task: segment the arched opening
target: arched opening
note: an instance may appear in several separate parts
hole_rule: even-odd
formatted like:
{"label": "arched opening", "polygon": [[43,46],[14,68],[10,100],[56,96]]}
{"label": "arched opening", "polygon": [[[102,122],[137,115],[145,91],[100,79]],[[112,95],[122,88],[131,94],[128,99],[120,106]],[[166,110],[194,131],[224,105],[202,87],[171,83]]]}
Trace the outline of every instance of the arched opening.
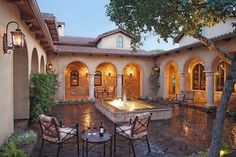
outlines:
{"label": "arched opening", "polygon": [[28,59],[28,55],[26,43],[25,42],[25,47],[21,49],[20,49],[16,52],[14,52],[13,57],[13,91],[14,97],[13,95],[14,105],[14,118],[17,119],[29,119],[29,86]]}
{"label": "arched opening", "polygon": [[38,54],[36,48],[34,48],[32,52],[31,65],[31,73],[38,73]]}
{"label": "arched opening", "polygon": [[105,62],[103,63],[102,63],[97,66],[94,80],[95,90],[95,98],[101,99],[114,99],[116,96],[117,77],[117,72],[116,67],[111,63]]}
{"label": "arched opening", "polygon": [[81,99],[87,99],[89,94],[89,79],[88,70],[87,66],[83,63],[78,61],[76,61],[67,65],[66,69],[65,70],[65,99],[68,100],[73,100],[73,101]]}
{"label": "arched opening", "polygon": [[45,73],[45,63],[44,58],[45,57],[41,56],[40,67],[40,73]]}
{"label": "arched opening", "polygon": [[173,61],[170,61],[166,64],[165,69],[165,78],[164,82],[165,86],[165,90],[168,98],[172,98],[175,97],[176,94],[180,93],[180,79],[178,67],[177,63]]}
{"label": "arched opening", "polygon": [[128,64],[128,66],[127,64],[123,70],[123,82],[122,80],[123,86],[123,95],[126,95],[127,98],[138,98],[140,97],[141,85],[140,87],[141,81],[141,77],[140,79],[141,71],[140,67],[136,64]]}
{"label": "arched opening", "polygon": [[187,90],[191,90],[195,91],[195,97],[194,95],[195,101],[195,103],[200,104],[205,104],[206,102],[206,82],[205,69],[203,61],[199,58],[194,57],[187,60],[184,65],[185,81],[185,89]]}

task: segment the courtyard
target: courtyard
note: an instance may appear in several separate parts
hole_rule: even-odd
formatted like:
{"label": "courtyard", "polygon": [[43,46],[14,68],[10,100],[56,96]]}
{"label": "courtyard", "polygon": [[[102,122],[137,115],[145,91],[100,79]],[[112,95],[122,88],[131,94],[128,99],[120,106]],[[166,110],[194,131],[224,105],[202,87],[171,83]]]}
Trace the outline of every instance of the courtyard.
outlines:
{"label": "courtyard", "polygon": [[[214,117],[198,109],[189,108],[188,110],[184,107],[175,106],[173,113],[173,117],[169,120],[150,121],[148,134],[151,147],[151,151],[149,154],[145,141],[138,141],[135,145],[136,153],[138,157],[182,157],[191,155],[200,151],[208,149],[211,141],[211,135]],[[101,120],[103,121],[105,130],[113,135],[113,129],[114,123],[94,108],[93,104],[74,105],[68,104],[54,105],[48,115],[56,116],[60,120],[66,125],[71,125],[77,123],[79,124],[80,130],[86,129],[90,122],[99,125]],[[235,139],[236,133],[236,123],[225,119],[223,140],[225,144],[229,145],[229,148],[234,149],[236,148],[236,143]],[[132,156],[131,148],[128,147],[128,142],[119,137],[117,144],[117,150],[114,156],[117,157],[127,157]],[[61,157],[76,157],[76,142],[72,140],[72,143],[64,144],[61,153]],[[46,157],[55,156],[57,151],[57,145],[49,144],[47,143],[44,148],[42,155],[42,157]],[[89,157],[98,157],[102,156],[102,148],[98,146],[90,152]],[[37,157],[40,148],[41,138],[39,138],[30,157]],[[80,151],[83,145],[80,142]]]}

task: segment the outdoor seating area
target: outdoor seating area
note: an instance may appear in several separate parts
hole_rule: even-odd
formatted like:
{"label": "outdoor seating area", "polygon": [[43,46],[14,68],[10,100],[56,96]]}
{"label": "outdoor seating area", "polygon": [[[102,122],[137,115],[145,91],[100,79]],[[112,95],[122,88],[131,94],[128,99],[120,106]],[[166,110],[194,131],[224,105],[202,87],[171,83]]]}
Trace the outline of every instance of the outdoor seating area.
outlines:
{"label": "outdoor seating area", "polygon": [[[132,123],[124,123],[128,125],[124,127],[124,124],[116,124],[112,122],[106,117],[94,108],[93,104],[73,105],[63,104],[65,105],[54,105],[49,115],[56,117],[67,126],[73,125],[77,123],[79,124],[79,135],[80,157],[83,153],[83,139],[81,139],[83,135],[83,130],[87,130],[91,122],[97,129],[100,124],[100,121],[103,121],[103,125],[106,133],[112,135],[113,143],[113,150],[116,148],[116,152],[112,151],[114,157],[134,157],[132,146],[129,140],[133,141],[134,150],[137,157],[153,157],[162,156],[173,157],[178,156],[185,157],[205,149],[209,144],[211,140],[211,131],[214,118],[206,113],[196,109],[189,108],[187,113],[185,108],[177,106],[174,111],[173,116],[170,120],[154,121],[148,121],[148,117],[140,121],[133,119]],[[235,135],[234,130],[236,128],[236,124],[227,120],[226,121],[224,130],[225,134],[223,140],[232,148],[236,148],[236,144],[234,140]],[[77,141],[76,137],[62,145],[64,146],[60,150],[60,157],[73,157],[77,156]],[[57,155],[57,145],[46,142],[44,146],[41,156],[44,157],[48,156],[53,157]],[[104,145],[97,144],[92,149],[88,149],[88,157],[102,157],[104,154]],[[39,137],[31,155],[33,157],[38,157],[41,146],[41,139]],[[110,156],[110,142],[108,137],[108,141],[105,152],[106,156]],[[86,145],[84,140],[84,155],[86,155]],[[145,135],[148,135],[148,142],[146,139]],[[89,148],[94,144],[89,143]],[[41,132],[39,129],[39,134],[41,138]]]}
{"label": "outdoor seating area", "polygon": [[182,91],[178,94],[176,94],[175,98],[171,100],[170,101],[171,104],[185,105],[187,108],[188,110],[189,106],[192,106],[194,109],[195,107],[194,99],[195,93],[194,91]]}
{"label": "outdoor seating area", "polygon": [[222,1],[167,1],[160,0],[148,1],[137,0],[133,1],[117,0],[96,1],[92,0],[80,1],[9,0],[0,0],[0,110],[0,157],[129,157],[236,157],[236,81],[231,78],[236,78],[236,0]]}

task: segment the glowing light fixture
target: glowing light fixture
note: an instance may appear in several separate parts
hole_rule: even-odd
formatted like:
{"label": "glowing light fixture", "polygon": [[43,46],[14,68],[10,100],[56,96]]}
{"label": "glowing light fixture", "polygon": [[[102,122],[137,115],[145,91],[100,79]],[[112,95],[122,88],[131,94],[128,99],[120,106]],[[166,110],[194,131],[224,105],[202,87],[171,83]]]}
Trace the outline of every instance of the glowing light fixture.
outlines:
{"label": "glowing light fixture", "polygon": [[[8,23],[6,27],[6,33],[4,33],[3,40],[3,46],[4,54],[9,54],[14,51],[15,48],[19,48],[24,47],[24,40],[25,36],[21,31],[20,27],[18,23],[14,21],[12,21]],[[8,28],[10,24],[15,24],[17,25],[17,29],[16,27],[15,31],[11,31],[10,34],[11,32],[11,40],[12,40],[10,44],[8,42]]]}
{"label": "glowing light fixture", "polygon": [[52,66],[53,66],[51,62],[49,62],[49,64],[47,66],[47,71],[50,71],[48,72],[52,71]]}

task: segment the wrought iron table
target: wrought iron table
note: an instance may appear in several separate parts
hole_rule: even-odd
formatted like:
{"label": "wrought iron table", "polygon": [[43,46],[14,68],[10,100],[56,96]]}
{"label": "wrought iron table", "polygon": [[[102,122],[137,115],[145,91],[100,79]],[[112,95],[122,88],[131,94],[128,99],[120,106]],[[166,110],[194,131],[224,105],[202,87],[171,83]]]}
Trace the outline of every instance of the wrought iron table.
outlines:
{"label": "wrought iron table", "polygon": [[[87,157],[88,157],[88,154],[91,149],[96,146],[102,144],[104,145],[103,156],[107,155],[106,154],[106,146],[109,146],[110,150],[110,157],[112,157],[112,149],[113,151],[112,147],[113,143],[112,145],[112,135],[106,132],[105,132],[103,137],[101,137],[100,138],[99,133],[92,133],[84,132],[81,137],[82,141],[82,156],[84,157],[84,154]],[[89,148],[89,144],[91,145]]]}

